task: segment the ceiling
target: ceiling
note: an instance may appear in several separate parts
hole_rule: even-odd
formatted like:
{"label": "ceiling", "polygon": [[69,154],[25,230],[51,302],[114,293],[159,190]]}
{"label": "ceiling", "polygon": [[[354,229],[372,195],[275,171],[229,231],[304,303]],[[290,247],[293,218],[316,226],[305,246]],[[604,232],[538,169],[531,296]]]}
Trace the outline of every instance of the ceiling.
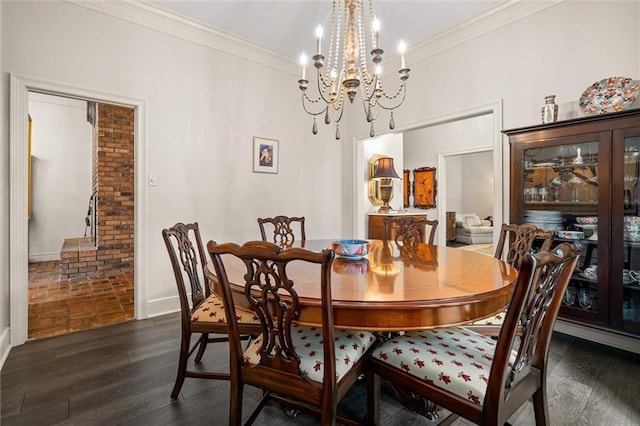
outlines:
{"label": "ceiling", "polygon": [[[298,58],[304,51],[309,55],[315,52],[315,28],[319,22],[325,29],[325,35],[329,31],[331,6],[331,0],[146,0],[146,4],[151,4],[183,17],[234,35],[270,49],[292,58]],[[390,53],[395,53],[400,39],[404,40],[410,52],[411,45],[481,14],[505,2],[507,0],[375,0],[373,6],[376,17],[381,21],[380,38],[380,47]]]}

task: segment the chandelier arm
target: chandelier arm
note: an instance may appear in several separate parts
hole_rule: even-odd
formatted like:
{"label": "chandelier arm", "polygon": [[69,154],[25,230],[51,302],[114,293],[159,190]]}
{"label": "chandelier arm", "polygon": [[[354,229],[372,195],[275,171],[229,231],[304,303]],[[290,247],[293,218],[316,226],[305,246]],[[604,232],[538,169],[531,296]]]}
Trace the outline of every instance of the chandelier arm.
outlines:
{"label": "chandelier arm", "polygon": [[319,98],[315,101],[310,99],[305,93],[302,98],[302,104],[304,111],[308,114],[313,116],[317,116],[325,112],[326,111],[328,106],[325,106],[323,109],[318,112],[314,112],[308,109],[308,108],[305,102],[305,98],[309,103],[316,103],[321,99]]}
{"label": "chandelier arm", "polygon": [[[344,113],[343,103],[343,99],[342,96],[339,103],[339,107],[334,106],[332,115],[333,117],[333,121],[337,123],[339,123],[341,120]],[[336,114],[335,116],[336,111],[339,111],[339,115],[336,119]]]}
{"label": "chandelier arm", "polygon": [[405,88],[405,82],[403,82],[400,88],[396,94],[394,96],[390,97],[383,93],[384,98],[390,100],[396,99],[400,93],[401,91],[402,93],[402,97],[400,101],[394,106],[386,106],[384,105],[378,100],[377,104],[382,108],[386,110],[393,110],[399,107],[404,102],[406,95],[406,90],[402,90]]}

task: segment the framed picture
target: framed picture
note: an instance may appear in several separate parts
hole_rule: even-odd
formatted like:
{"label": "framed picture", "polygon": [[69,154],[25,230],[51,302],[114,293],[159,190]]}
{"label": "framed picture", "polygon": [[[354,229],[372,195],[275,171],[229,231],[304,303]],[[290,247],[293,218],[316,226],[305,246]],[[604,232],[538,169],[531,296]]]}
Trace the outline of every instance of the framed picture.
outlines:
{"label": "framed picture", "polygon": [[253,172],[264,173],[269,173],[278,174],[278,160],[279,148],[278,150],[279,141],[276,140],[258,137],[253,137]]}
{"label": "framed picture", "polygon": [[413,183],[414,205],[415,208],[426,209],[436,208],[437,183],[436,178],[436,169],[431,167],[421,167],[423,168],[414,169],[413,172],[414,178]]}
{"label": "framed picture", "polygon": [[406,169],[404,170],[403,171],[403,207],[405,208],[409,208],[410,206],[410,195],[411,191],[410,182],[410,170]]}

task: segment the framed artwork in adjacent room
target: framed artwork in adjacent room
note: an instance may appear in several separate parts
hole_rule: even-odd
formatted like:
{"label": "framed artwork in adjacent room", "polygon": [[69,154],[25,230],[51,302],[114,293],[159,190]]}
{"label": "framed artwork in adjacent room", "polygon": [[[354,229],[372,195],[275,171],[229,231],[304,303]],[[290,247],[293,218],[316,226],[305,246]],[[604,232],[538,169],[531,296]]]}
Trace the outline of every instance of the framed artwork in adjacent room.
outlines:
{"label": "framed artwork in adjacent room", "polygon": [[436,180],[436,169],[432,167],[421,167],[412,171],[414,176],[413,183],[414,207],[422,209],[430,209],[436,207],[437,181]]}
{"label": "framed artwork in adjacent room", "polygon": [[264,173],[270,173],[277,174],[279,165],[278,162],[278,149],[279,141],[277,140],[258,137],[253,137],[253,172]]}

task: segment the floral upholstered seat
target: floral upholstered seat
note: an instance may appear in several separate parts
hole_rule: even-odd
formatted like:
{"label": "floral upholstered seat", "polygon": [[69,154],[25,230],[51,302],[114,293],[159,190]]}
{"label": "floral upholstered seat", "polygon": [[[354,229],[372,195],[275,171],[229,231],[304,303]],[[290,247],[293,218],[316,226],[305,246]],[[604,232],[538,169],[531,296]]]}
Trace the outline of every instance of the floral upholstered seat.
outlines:
{"label": "floral upholstered seat", "polygon": [[[379,348],[374,351],[372,357],[389,364],[426,382],[435,383],[464,398],[476,404],[480,404],[484,398],[487,386],[489,373],[496,345],[494,340],[486,336],[461,327],[449,328],[410,332],[386,342]],[[512,350],[509,365],[515,360],[516,352]]]}
{"label": "floral upholstered seat", "polygon": [[[227,322],[223,301],[216,294],[212,294],[201,303],[193,313],[191,317],[191,322],[206,322],[225,323]],[[237,319],[239,323],[256,324],[260,324],[260,321],[254,311],[245,310],[238,307],[236,310]]]}
{"label": "floral upholstered seat", "polygon": [[[322,334],[322,329],[315,327],[311,327],[293,324],[292,329],[292,337],[295,349],[301,359],[300,369],[306,377],[317,382],[322,382],[324,371],[324,360]],[[362,331],[336,330],[334,334],[336,367],[336,378],[338,382],[366,352],[376,340],[375,336],[370,332]],[[258,336],[247,349],[244,354],[247,362],[254,364],[260,364],[260,349],[262,342],[262,336]]]}

